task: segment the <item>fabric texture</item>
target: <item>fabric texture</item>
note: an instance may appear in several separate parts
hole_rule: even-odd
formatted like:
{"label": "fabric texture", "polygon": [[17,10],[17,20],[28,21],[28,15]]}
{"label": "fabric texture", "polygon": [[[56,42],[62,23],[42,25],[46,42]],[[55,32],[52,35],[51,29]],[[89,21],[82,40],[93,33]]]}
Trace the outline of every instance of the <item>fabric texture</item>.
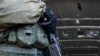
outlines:
{"label": "fabric texture", "polygon": [[[6,42],[2,41],[4,42],[0,42],[1,43],[0,46],[0,56],[43,56],[42,50],[39,50],[39,49],[47,47],[49,44],[49,42],[46,36],[43,36],[45,35],[43,30],[42,32],[43,29],[42,28],[40,29],[39,25],[35,24],[37,25],[31,25],[33,24],[29,25],[31,24],[27,25],[22,25],[20,28],[20,26],[15,29],[14,27],[10,29],[6,30],[8,31],[2,32],[0,34],[0,40],[8,40]],[[21,46],[18,47],[18,46],[20,43],[21,45],[25,47],[23,47],[19,47]],[[18,43],[19,39],[18,41],[18,38],[21,39],[21,42]],[[28,45],[32,44],[35,46],[31,46],[31,47]],[[24,29],[21,27],[25,26]],[[32,32],[35,30],[35,31],[33,34]],[[38,36],[33,36],[34,34]],[[21,43],[24,42],[24,44],[22,44]],[[23,45],[25,44],[27,45],[25,46]],[[28,33],[28,37],[27,35]],[[30,33],[32,34],[29,34]]]}
{"label": "fabric texture", "polygon": [[32,23],[36,23],[39,19],[41,15],[42,15],[45,10],[45,3],[40,0],[0,0],[0,28],[3,28],[11,26],[14,24],[23,24]]}
{"label": "fabric texture", "polygon": [[47,33],[54,33],[55,35],[56,31],[57,18],[54,14],[52,10],[47,6],[46,7],[46,11],[40,19],[40,21],[39,19],[40,24]]}
{"label": "fabric texture", "polygon": [[48,38],[46,34],[42,28],[40,27],[38,23],[37,23],[33,25],[26,25],[22,27],[18,28],[17,33],[18,44],[20,44],[20,46],[24,47],[28,47],[32,46],[33,47],[32,45],[34,45],[36,48],[41,49],[46,47],[50,45],[49,44]]}
{"label": "fabric texture", "polygon": [[36,48],[27,49],[23,48],[20,48],[15,45],[7,45],[3,44],[5,45],[1,44],[0,45],[0,56],[43,56],[43,55],[40,50],[39,50]]}
{"label": "fabric texture", "polygon": [[52,43],[49,47],[50,52],[51,56],[62,56],[61,53],[60,46],[59,45],[59,41],[55,36],[54,34],[50,33],[50,37],[52,41],[53,39],[54,43]]}
{"label": "fabric texture", "polygon": [[51,45],[48,47],[43,49],[42,51],[44,56],[61,56],[61,54],[58,42],[59,38],[56,32],[56,31],[57,17],[56,17],[51,9],[47,6],[46,7],[46,11],[40,19],[39,21],[40,25],[41,25],[48,35],[48,38]]}

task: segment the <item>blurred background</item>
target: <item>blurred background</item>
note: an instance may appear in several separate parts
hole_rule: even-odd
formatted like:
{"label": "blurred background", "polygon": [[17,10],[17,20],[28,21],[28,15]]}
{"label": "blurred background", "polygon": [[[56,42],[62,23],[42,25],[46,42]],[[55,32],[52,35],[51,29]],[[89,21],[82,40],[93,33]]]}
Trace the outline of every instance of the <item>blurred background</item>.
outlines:
{"label": "blurred background", "polygon": [[53,11],[58,18],[57,21],[58,19],[57,27],[57,31],[60,38],[61,47],[63,56],[100,56],[100,0],[45,0],[45,1],[47,4]]}

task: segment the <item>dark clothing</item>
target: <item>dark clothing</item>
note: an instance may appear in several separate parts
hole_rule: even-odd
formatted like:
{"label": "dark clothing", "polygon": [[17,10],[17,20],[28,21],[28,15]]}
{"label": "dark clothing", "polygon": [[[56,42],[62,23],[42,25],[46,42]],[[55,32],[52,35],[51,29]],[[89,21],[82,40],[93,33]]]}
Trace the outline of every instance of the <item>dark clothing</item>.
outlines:
{"label": "dark clothing", "polygon": [[43,16],[44,17],[41,17],[39,21],[44,30],[48,33],[54,33],[55,35],[56,29],[57,17],[53,14],[52,10],[48,7],[46,7],[46,11]]}
{"label": "dark clothing", "polygon": [[[54,40],[57,39],[57,33],[56,33],[56,23],[57,23],[57,17],[53,14],[52,10],[49,7],[46,7],[46,11],[43,16],[40,18],[39,22],[42,27],[46,32],[49,38],[48,38],[50,42],[51,45],[50,48],[47,47],[47,48],[45,48],[43,49],[43,54],[44,56],[52,56],[52,55],[55,56],[56,55],[56,56],[61,56],[61,54],[60,54],[60,49],[58,48],[57,40]],[[52,51],[53,48],[57,50],[53,50],[54,53],[51,52],[49,51]],[[54,36],[52,36],[50,34],[53,34]],[[51,50],[50,50],[51,49]],[[55,54],[54,54],[55,53]]]}

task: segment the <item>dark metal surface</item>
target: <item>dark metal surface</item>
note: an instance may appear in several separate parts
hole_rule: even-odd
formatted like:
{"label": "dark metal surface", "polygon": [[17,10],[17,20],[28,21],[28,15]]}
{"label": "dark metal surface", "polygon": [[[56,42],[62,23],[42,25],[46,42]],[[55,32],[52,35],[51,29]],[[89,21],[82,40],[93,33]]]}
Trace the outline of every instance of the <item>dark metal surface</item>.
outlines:
{"label": "dark metal surface", "polygon": [[[91,20],[93,19],[89,20],[88,19],[86,20],[74,20],[76,19],[72,20],[65,20],[61,19],[63,20],[58,20],[58,26],[83,26],[81,25],[88,26],[99,26],[100,24],[100,20]],[[67,18],[66,17],[66,19],[67,19]],[[77,22],[78,21],[80,22]]]}
{"label": "dark metal surface", "polygon": [[[77,55],[76,56],[80,56],[78,55],[83,56],[81,55],[85,56],[83,55],[90,56],[88,55],[92,54],[90,55],[93,56],[93,55],[96,56],[94,55],[95,54],[91,55],[93,54],[91,53],[95,53],[96,55],[97,56],[100,56],[98,55],[100,51],[100,29],[96,29],[95,27],[93,28],[86,28],[85,26],[85,30],[83,25],[83,28],[69,28],[71,27],[63,29],[62,27],[62,29],[58,29],[58,34],[60,38],[61,48],[62,48],[62,52],[64,55],[65,56],[74,56],[73,54]],[[91,31],[93,34],[92,36],[90,33]],[[86,54],[86,53],[90,53],[90,54]],[[82,54],[80,54],[81,51]],[[90,34],[89,36],[87,35]]]}
{"label": "dark metal surface", "polygon": [[100,3],[100,0],[48,0],[47,3],[52,9],[59,18],[81,18],[79,17],[83,18],[86,17],[90,17],[95,18],[95,17],[99,18],[100,16],[100,5],[99,7]]}
{"label": "dark metal surface", "polygon": [[[100,3],[100,0],[49,0],[45,2],[51,7],[51,8],[59,19],[58,20],[57,27],[59,38],[60,36],[61,47],[63,55],[64,56],[100,56],[100,34],[97,34],[99,35],[91,38],[90,38],[83,35],[87,35],[86,31],[87,32],[90,31],[95,30],[100,32],[99,29],[100,31],[100,5],[99,7]],[[83,33],[85,32],[86,34]],[[93,33],[94,34],[97,32]],[[77,36],[82,36],[80,37]]]}

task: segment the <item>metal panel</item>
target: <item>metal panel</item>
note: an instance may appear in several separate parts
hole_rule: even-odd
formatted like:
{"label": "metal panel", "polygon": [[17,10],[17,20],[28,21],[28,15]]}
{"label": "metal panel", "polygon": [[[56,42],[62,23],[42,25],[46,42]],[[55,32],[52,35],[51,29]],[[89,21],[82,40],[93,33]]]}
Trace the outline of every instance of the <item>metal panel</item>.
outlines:
{"label": "metal panel", "polygon": [[[100,6],[99,5],[100,5],[100,0],[49,0],[47,3],[52,9],[59,18],[83,18],[83,17],[91,17],[92,18],[98,17],[99,18],[100,17]],[[81,7],[81,10],[79,9],[79,6]],[[80,4],[79,3],[80,3]],[[79,5],[78,4],[79,4]]]}
{"label": "metal panel", "polygon": [[97,56],[97,54],[72,54],[72,56]]}
{"label": "metal panel", "polygon": [[[100,26],[100,20],[58,20],[58,24],[56,25],[61,26],[77,26],[75,25],[79,26],[83,26],[81,25],[86,26]],[[78,21],[78,22],[77,23],[77,21]]]}
{"label": "metal panel", "polygon": [[[99,38],[95,39],[97,38],[79,38],[78,40],[77,35],[78,35],[77,33],[78,29],[80,32],[80,30],[84,32],[85,31],[91,30],[95,29],[93,30],[98,30],[99,32],[100,28],[100,5],[99,7],[100,3],[100,0],[49,0],[47,1],[46,1],[48,5],[54,12],[59,19],[58,20],[58,25],[57,23],[58,27],[57,25],[58,34],[60,38],[61,45],[63,52],[64,55],[62,56],[76,56],[71,54],[74,54],[72,53],[77,54],[81,54],[79,55],[75,55],[78,56],[82,56],[82,54],[84,54],[83,56],[100,56],[100,55],[98,55],[100,51],[99,48],[100,50],[100,40]],[[70,35],[69,37],[73,37],[72,38],[68,38],[68,35],[67,33],[71,34]],[[87,55],[88,53],[91,54],[95,54],[93,55]]]}

